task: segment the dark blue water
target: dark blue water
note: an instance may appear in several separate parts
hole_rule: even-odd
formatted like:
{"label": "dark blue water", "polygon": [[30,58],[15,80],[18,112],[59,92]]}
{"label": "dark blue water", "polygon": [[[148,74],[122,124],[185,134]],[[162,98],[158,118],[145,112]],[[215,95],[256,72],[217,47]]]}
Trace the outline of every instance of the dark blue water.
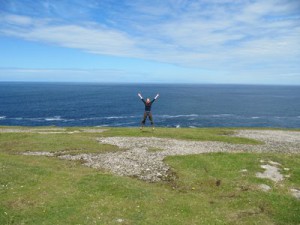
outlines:
{"label": "dark blue water", "polygon": [[192,85],[158,84],[94,84],[72,83],[11,83],[1,82],[0,87],[0,125],[41,126],[49,125],[62,126],[139,126],[144,108],[143,104],[137,95],[138,91],[142,93],[144,97],[154,97],[156,93],[160,93],[160,98],[153,104],[152,109],[156,126],[179,127],[267,127],[300,128],[300,86],[262,86],[240,85]]}

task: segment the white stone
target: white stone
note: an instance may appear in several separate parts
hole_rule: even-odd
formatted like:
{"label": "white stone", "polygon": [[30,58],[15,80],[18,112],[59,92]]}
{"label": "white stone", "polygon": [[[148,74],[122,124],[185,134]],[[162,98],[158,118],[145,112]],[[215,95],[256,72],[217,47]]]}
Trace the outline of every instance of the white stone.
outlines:
{"label": "white stone", "polygon": [[271,188],[271,187],[265,184],[261,184],[257,186],[261,189],[259,190],[261,190],[266,192],[272,189]]}
{"label": "white stone", "polygon": [[272,165],[277,166],[281,166],[281,164],[277,162],[275,162],[270,160],[269,163]]}
{"label": "white stone", "polygon": [[300,200],[300,190],[298,189],[293,188],[289,190],[291,191],[293,196],[298,199]]}
{"label": "white stone", "polygon": [[270,165],[266,164],[268,165],[262,165],[260,166],[266,170],[262,173],[256,173],[256,177],[273,180],[274,182],[278,182],[283,180],[284,179],[282,174],[280,173],[278,168],[275,166]]}

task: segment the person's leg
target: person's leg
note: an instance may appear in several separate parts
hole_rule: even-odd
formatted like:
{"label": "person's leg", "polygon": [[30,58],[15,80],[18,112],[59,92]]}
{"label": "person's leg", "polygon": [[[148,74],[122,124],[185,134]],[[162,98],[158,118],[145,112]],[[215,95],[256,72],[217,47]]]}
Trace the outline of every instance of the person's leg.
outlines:
{"label": "person's leg", "polygon": [[151,122],[152,127],[154,130],[154,125],[152,113],[150,111],[149,115],[149,119]]}
{"label": "person's leg", "polygon": [[141,122],[141,129],[144,127],[147,116],[146,112],[144,112],[143,119]]}

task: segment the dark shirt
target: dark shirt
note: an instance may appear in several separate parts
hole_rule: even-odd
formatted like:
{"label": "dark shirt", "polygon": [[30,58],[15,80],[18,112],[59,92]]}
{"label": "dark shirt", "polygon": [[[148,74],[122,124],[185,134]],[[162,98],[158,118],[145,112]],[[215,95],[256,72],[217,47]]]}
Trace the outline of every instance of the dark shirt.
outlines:
{"label": "dark shirt", "polygon": [[145,111],[150,112],[151,110],[152,103],[156,100],[154,99],[148,103],[143,99],[141,99],[145,105]]}

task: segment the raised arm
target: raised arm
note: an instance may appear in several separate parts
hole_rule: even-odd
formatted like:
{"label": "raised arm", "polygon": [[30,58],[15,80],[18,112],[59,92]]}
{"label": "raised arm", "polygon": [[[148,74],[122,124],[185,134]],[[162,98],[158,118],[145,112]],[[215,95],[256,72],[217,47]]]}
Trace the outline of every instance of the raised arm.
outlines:
{"label": "raised arm", "polygon": [[159,94],[157,94],[151,102],[152,104],[159,96]]}
{"label": "raised arm", "polygon": [[138,92],[138,96],[141,98],[139,99],[143,99],[142,95],[139,93]]}

